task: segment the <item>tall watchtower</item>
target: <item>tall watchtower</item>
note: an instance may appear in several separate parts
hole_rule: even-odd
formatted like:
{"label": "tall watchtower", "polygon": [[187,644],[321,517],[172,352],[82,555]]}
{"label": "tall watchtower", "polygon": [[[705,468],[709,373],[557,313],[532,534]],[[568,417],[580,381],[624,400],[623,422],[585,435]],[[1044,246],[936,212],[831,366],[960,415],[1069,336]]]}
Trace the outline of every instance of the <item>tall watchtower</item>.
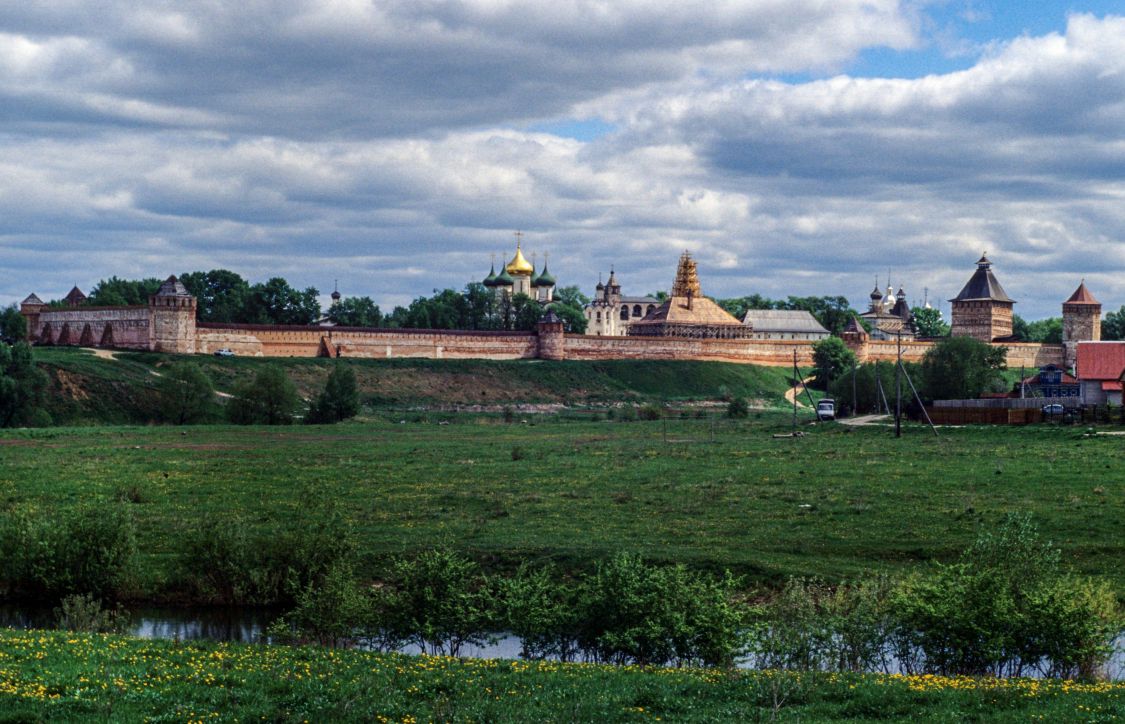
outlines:
{"label": "tall watchtower", "polygon": [[952,306],[951,335],[969,337],[987,342],[1011,336],[1013,332],[1013,306],[1015,301],[1008,297],[991,270],[992,264],[985,254],[977,261],[977,269],[958,295],[951,300]]}
{"label": "tall watchtower", "polygon": [[152,351],[172,353],[188,354],[195,353],[197,300],[174,275],[163,282],[157,292],[149,298],[149,347]]}
{"label": "tall watchtower", "polygon": [[1065,349],[1066,366],[1070,367],[1076,363],[1076,354],[1078,342],[1087,341],[1099,341],[1101,337],[1101,304],[1089,291],[1082,280],[1078,288],[1062,305],[1062,318],[1063,326],[1062,339]]}
{"label": "tall watchtower", "polygon": [[48,306],[34,293],[32,293],[20,303],[20,313],[25,318],[27,329],[27,336],[28,340],[35,340],[39,333],[39,319],[40,313]]}

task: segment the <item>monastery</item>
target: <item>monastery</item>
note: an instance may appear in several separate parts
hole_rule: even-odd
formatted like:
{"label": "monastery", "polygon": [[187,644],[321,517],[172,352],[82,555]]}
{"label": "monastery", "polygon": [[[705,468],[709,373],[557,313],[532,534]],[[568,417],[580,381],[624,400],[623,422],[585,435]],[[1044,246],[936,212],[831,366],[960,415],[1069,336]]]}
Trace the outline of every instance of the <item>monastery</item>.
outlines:
{"label": "monastery", "polygon": [[[752,322],[737,320],[702,293],[695,262],[686,251],[680,258],[669,299],[622,297],[614,273],[586,314],[603,315],[591,334],[568,334],[549,306],[535,331],[464,331],[202,323],[196,320],[197,301],[176,277],[169,277],[144,306],[86,307],[80,291],[73,289],[64,308],[49,307],[33,293],[20,304],[33,343],[41,345],[79,345],[185,354],[207,354],[226,347],[239,355],[382,358],[393,357],[593,360],[612,359],[703,360],[780,366],[812,364],[813,335],[792,335],[790,339],[756,338]],[[1083,285],[1063,305],[1064,336],[1062,345],[1010,342],[1013,303],[994,278],[989,260],[982,256],[972,277],[953,302],[953,332],[1008,347],[1008,366],[1072,365],[1079,343],[1100,339],[1100,305]],[[497,273],[491,272],[484,283],[502,296],[524,293],[548,305],[556,283],[545,265],[538,275],[518,244],[514,258]],[[854,318],[841,336],[861,361],[894,360],[900,348],[905,361],[919,361],[933,343],[903,335],[900,341],[869,332]]]}

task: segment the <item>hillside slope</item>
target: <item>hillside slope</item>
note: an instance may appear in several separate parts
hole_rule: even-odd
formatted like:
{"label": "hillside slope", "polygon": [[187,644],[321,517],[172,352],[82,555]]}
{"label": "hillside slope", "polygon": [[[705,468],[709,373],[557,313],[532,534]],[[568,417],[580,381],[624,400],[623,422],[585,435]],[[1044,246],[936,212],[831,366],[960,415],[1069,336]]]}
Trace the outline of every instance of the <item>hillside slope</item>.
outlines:
{"label": "hillside slope", "polygon": [[269,363],[282,366],[304,396],[310,397],[320,390],[333,364],[346,364],[354,368],[364,404],[371,408],[450,407],[495,409],[519,404],[603,405],[673,401],[716,400],[731,396],[748,397],[755,406],[780,406],[789,383],[788,369],[724,363],[618,360],[598,362],[526,360],[519,361],[398,359],[383,360],[286,358],[274,359],[248,358],[182,357],[148,353],[115,353],[112,358],[81,349],[36,348],[37,360],[52,380],[49,410],[57,423],[74,424],[97,422],[123,423],[148,421],[153,406],[161,368],[179,359],[190,359],[201,365],[219,390],[228,392]]}

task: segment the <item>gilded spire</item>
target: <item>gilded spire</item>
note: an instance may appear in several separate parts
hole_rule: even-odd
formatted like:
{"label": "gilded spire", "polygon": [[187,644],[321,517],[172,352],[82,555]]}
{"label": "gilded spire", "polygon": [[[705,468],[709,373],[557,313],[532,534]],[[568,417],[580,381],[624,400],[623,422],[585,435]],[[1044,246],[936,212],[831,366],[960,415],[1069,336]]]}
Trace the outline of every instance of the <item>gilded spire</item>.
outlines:
{"label": "gilded spire", "polygon": [[695,262],[688,251],[684,251],[680,258],[675,281],[672,291],[672,297],[700,297],[701,293]]}

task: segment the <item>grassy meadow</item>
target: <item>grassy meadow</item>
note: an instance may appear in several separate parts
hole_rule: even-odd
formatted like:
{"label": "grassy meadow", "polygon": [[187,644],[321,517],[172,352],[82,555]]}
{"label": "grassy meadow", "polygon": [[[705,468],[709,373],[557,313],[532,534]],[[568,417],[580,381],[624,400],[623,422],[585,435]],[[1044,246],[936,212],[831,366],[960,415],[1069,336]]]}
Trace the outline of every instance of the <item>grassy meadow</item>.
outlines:
{"label": "grassy meadow", "polygon": [[835,581],[872,569],[896,569],[953,557],[1008,511],[1031,512],[1045,537],[1061,547],[1068,562],[1082,572],[1106,576],[1125,592],[1125,436],[1085,436],[1082,428],[1050,426],[944,429],[940,438],[913,425],[896,441],[886,427],[804,426],[804,438],[774,438],[789,429],[788,414],[763,411],[744,421],[681,419],[654,421],[569,420],[556,416],[518,416],[508,425],[499,416],[395,414],[342,425],[262,428],[225,426],[62,428],[0,431],[0,506],[48,510],[94,502],[126,504],[135,516],[146,572],[139,597],[155,597],[169,577],[183,536],[209,517],[238,516],[260,534],[301,524],[308,495],[338,501],[357,534],[368,575],[379,576],[389,557],[448,542],[493,569],[510,570],[523,561],[552,560],[577,571],[622,550],[636,552],[653,562],[683,562],[698,569],[731,569],[755,584],[776,585],[788,575],[819,575]]}
{"label": "grassy meadow", "polygon": [[1062,721],[1113,721],[1125,715],[1125,684],[945,677],[664,669],[376,654],[350,650],[132,640],[119,637],[61,632],[0,632],[0,719],[7,721],[276,721],[361,721],[368,722],[491,721],[725,722],[730,721],[966,721],[989,722]]}

